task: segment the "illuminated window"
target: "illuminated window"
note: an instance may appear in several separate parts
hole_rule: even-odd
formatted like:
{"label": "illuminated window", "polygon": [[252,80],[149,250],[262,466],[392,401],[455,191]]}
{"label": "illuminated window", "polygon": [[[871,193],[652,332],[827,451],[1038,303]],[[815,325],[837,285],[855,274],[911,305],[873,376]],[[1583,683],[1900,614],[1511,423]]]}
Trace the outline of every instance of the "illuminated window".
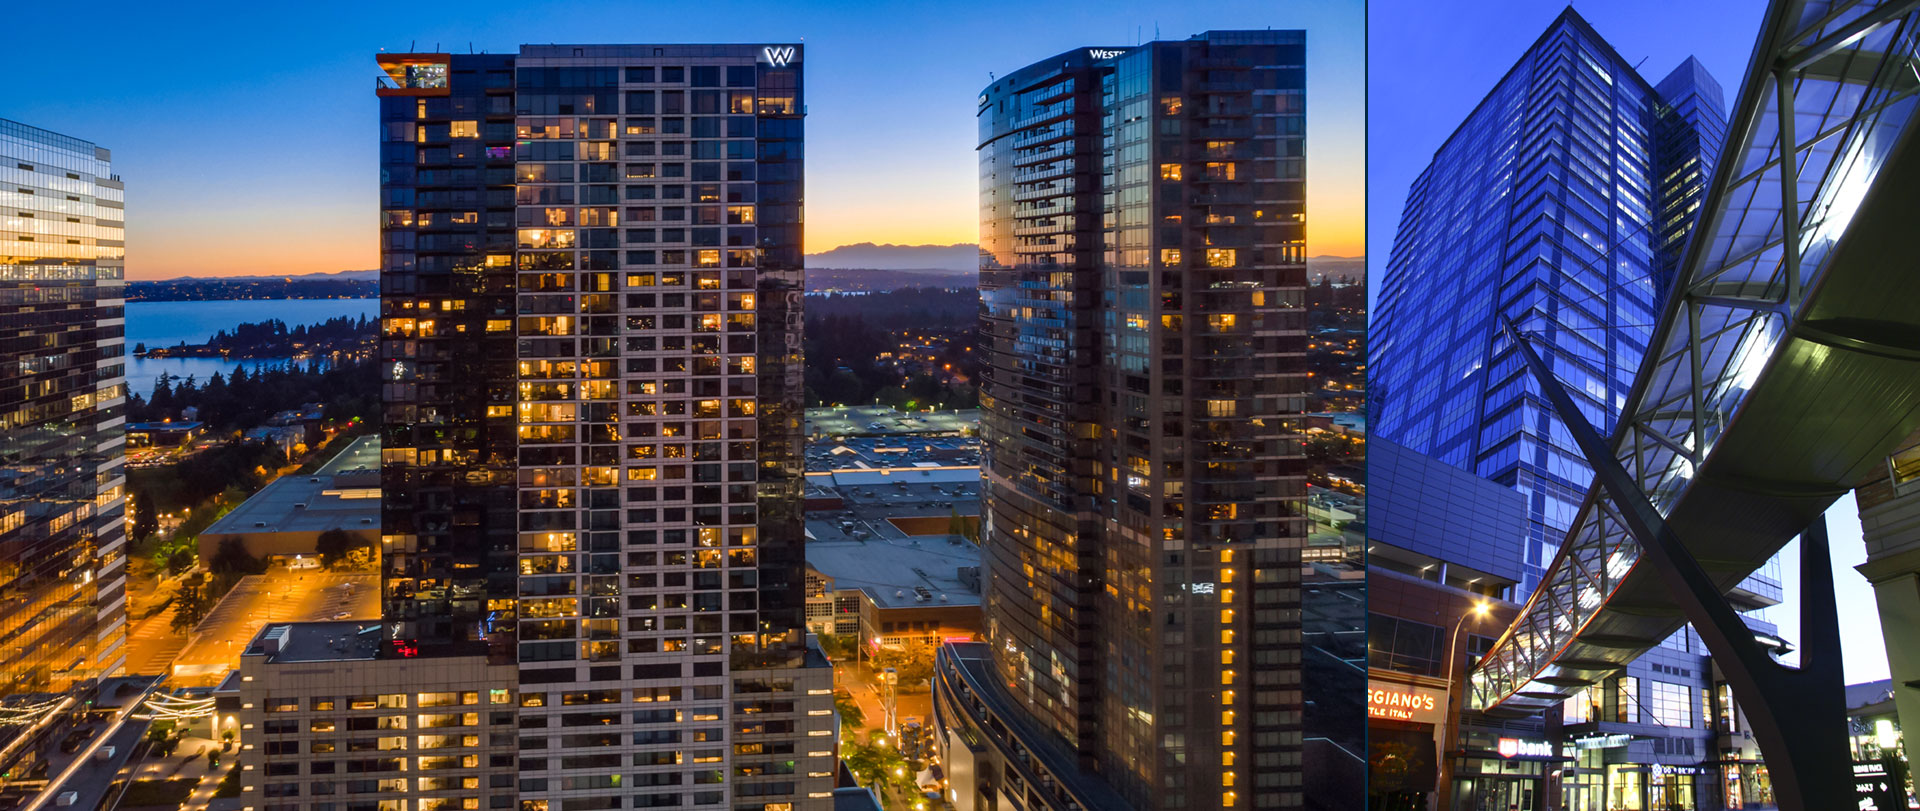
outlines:
{"label": "illuminated window", "polygon": [[455,138],[476,138],[480,137],[478,121],[470,120],[450,122],[450,137]]}
{"label": "illuminated window", "polygon": [[1161,114],[1170,116],[1181,114],[1183,107],[1183,99],[1179,96],[1168,96],[1160,98]]}
{"label": "illuminated window", "polygon": [[1171,267],[1180,265],[1182,261],[1182,254],[1180,249],[1162,249],[1161,253],[1160,260],[1163,265]]}
{"label": "illuminated window", "polygon": [[1636,677],[1627,676],[1617,679],[1615,699],[1615,721],[1626,723],[1636,723],[1640,721],[1638,687],[1638,681]]}
{"label": "illuminated window", "polygon": [[1160,177],[1163,180],[1176,181],[1182,180],[1182,168],[1180,164],[1174,163],[1160,164]]}
{"label": "illuminated window", "polygon": [[698,267],[719,267],[721,263],[721,252],[717,249],[701,249],[696,252],[696,261],[695,265]]}
{"label": "illuminated window", "polygon": [[1206,262],[1209,267],[1224,268],[1235,267],[1237,260],[1237,250],[1230,248],[1209,248],[1206,252]]}
{"label": "illuminated window", "polygon": [[1210,180],[1236,180],[1236,164],[1229,162],[1210,162],[1205,165],[1205,177]]}

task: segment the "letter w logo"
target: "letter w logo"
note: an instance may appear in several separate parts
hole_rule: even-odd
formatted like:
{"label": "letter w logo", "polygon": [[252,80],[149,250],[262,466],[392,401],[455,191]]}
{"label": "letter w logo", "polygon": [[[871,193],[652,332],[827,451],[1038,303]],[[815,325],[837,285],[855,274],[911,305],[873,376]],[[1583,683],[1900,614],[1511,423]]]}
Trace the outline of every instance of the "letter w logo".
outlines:
{"label": "letter w logo", "polygon": [[767,62],[776,67],[786,67],[795,55],[796,49],[792,46],[777,47],[769,46],[763,48],[763,54]]}

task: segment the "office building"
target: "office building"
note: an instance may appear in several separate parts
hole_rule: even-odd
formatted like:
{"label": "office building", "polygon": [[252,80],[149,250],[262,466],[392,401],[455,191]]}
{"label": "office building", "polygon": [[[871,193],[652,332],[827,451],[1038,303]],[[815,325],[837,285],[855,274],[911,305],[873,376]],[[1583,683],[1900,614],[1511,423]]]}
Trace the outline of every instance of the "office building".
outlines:
{"label": "office building", "polygon": [[823,808],[831,803],[834,748],[830,667],[805,639],[800,344],[803,49],[780,45],[540,45],[509,54],[380,54],[385,424],[383,436],[385,657],[477,656],[515,666],[519,797],[522,811],[568,811],[691,804],[737,809]]}
{"label": "office building", "polygon": [[[1601,432],[1610,433],[1636,377],[1668,285],[1677,267],[1725,126],[1720,87],[1690,58],[1658,84],[1649,83],[1571,8],[1557,18],[1440,148],[1409,191],[1372,326],[1373,435],[1513,489],[1528,501],[1511,600],[1525,602],[1560,546],[1591,482],[1592,472],[1534,385],[1502,328],[1508,317],[1527,334]],[[1496,784],[1454,781],[1454,807],[1470,808],[1487,796],[1581,810],[1623,807],[1720,808],[1769,796],[1764,770],[1751,748],[1717,733],[1713,708],[1717,680],[1699,637],[1686,628],[1625,670],[1566,702],[1561,717],[1544,719],[1557,778],[1528,793],[1485,795]],[[1744,581],[1731,596],[1740,610],[1756,610],[1781,601],[1777,563]],[[1475,758],[1471,737],[1446,742],[1463,776]],[[1458,550],[1418,550],[1451,566],[1476,566]],[[1748,616],[1758,633],[1774,630],[1758,615]]]}
{"label": "office building", "polygon": [[[124,339],[124,186],[113,172],[110,151],[83,140],[0,118],[0,318],[6,323],[0,339],[0,498],[0,658],[0,695],[67,694],[74,696],[122,666],[126,641],[125,362]],[[9,745],[41,727],[10,725],[0,739],[0,758],[9,763],[22,750]]]}
{"label": "office building", "polygon": [[1304,407],[1305,31],[1215,31],[1132,47],[1075,49],[1009,72],[979,97],[982,390],[986,643],[945,646],[936,669],[936,733],[946,755],[973,763],[965,780],[956,764],[948,776],[960,807],[998,800],[1031,808],[1277,808],[1301,806],[1300,561],[1308,530],[1300,417]]}

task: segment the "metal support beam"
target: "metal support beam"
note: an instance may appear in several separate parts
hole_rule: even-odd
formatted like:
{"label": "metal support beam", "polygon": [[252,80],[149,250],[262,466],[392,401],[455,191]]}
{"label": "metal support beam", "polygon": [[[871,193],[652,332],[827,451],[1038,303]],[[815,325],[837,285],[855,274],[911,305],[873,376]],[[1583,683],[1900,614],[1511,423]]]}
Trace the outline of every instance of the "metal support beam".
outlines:
{"label": "metal support beam", "polygon": [[1596,480],[1618,510],[1623,525],[1640,545],[1644,559],[1659,575],[1725,674],[1735,698],[1744,710],[1764,756],[1781,811],[1818,811],[1846,805],[1853,793],[1836,609],[1824,518],[1814,521],[1802,535],[1802,666],[1796,670],[1774,661],[1626,471],[1605,441],[1579,411],[1570,396],[1509,318],[1504,325],[1545,396],[1594,470]]}
{"label": "metal support beam", "polygon": [[1782,258],[1787,284],[1785,302],[1788,319],[1799,309],[1802,302],[1802,283],[1800,263],[1800,207],[1798,201],[1798,162],[1795,135],[1794,79],[1790,68],[1780,68],[1773,71],[1776,91],[1778,131],[1777,137],[1780,160],[1780,189],[1783,244]]}

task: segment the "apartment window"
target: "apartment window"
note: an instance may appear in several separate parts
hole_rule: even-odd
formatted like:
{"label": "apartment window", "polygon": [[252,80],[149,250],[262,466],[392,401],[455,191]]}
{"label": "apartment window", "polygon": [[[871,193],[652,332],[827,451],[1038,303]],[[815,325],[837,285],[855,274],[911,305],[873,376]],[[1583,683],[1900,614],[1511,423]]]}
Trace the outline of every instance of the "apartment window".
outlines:
{"label": "apartment window", "polygon": [[450,121],[450,138],[480,138],[479,125],[477,121],[467,120],[469,121]]}
{"label": "apartment window", "polygon": [[1206,262],[1209,267],[1224,268],[1234,267],[1237,262],[1237,250],[1230,248],[1209,248],[1206,252]]}
{"label": "apartment window", "polygon": [[1182,261],[1182,254],[1180,249],[1174,249],[1170,248],[1161,250],[1160,260],[1163,265],[1170,267],[1176,267],[1180,265]]}
{"label": "apartment window", "polygon": [[1172,163],[1167,164],[1161,164],[1159,168],[1161,180],[1178,181],[1182,180],[1182,164]]}

